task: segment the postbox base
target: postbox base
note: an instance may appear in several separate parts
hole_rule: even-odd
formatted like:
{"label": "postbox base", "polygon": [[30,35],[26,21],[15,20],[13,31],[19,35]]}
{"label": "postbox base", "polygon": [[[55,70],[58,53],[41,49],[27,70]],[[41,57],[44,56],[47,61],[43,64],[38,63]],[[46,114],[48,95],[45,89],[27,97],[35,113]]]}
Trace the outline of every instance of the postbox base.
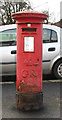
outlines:
{"label": "postbox base", "polygon": [[43,93],[42,92],[34,93],[19,93],[17,92],[16,96],[17,102],[17,106],[16,104],[17,109],[28,111],[29,110],[36,110],[40,109],[43,103]]}

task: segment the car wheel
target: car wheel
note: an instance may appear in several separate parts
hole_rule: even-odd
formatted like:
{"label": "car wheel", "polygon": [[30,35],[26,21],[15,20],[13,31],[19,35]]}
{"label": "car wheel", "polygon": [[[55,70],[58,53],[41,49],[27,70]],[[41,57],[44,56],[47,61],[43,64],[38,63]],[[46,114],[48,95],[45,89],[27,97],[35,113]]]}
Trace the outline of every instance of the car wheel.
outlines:
{"label": "car wheel", "polygon": [[62,60],[58,61],[54,66],[53,73],[54,71],[54,76],[59,79],[62,79]]}

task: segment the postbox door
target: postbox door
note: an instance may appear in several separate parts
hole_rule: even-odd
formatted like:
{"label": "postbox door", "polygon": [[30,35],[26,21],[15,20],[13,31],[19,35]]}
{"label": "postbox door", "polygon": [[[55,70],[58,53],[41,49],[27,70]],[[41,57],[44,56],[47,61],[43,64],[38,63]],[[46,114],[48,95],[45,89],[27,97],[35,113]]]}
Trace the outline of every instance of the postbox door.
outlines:
{"label": "postbox door", "polygon": [[18,73],[17,74],[20,82],[26,83],[28,86],[32,86],[33,87],[32,91],[33,89],[33,92],[41,91],[42,86],[41,82],[42,84],[42,77],[41,79],[42,75],[42,71],[41,68],[42,62],[42,58],[41,43],[41,35],[38,35],[41,33],[39,32],[40,28],[37,32],[37,33],[32,32],[28,34],[26,33],[22,33],[18,42],[18,47],[17,51],[18,49],[17,54],[18,54],[17,57],[18,61],[17,59],[18,63],[17,64],[18,70],[17,68]]}

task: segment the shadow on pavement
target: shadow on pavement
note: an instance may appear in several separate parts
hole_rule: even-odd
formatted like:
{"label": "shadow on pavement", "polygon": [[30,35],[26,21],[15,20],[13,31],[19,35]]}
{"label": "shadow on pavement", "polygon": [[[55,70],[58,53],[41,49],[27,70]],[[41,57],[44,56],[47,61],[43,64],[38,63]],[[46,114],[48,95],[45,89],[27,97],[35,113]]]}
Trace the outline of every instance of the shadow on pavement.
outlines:
{"label": "shadow on pavement", "polygon": [[6,82],[4,81],[8,82],[12,81],[10,82],[16,82],[16,76],[2,76],[2,82]]}
{"label": "shadow on pavement", "polygon": [[[2,82],[6,82],[4,81],[8,82],[11,81],[14,82],[12,81],[16,82],[16,76],[2,76]],[[43,75],[43,80],[55,80],[57,79],[53,76],[49,74],[50,75]]]}

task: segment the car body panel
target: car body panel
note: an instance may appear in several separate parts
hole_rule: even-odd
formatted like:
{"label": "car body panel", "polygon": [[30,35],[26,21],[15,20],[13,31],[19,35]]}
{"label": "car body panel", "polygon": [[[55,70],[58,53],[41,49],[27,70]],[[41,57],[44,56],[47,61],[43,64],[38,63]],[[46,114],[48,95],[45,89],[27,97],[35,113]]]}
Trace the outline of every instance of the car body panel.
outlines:
{"label": "car body panel", "polygon": [[[0,70],[0,74],[3,74],[1,75],[6,74],[8,75],[9,74],[16,74],[14,73],[15,71],[16,58],[16,55],[15,54],[11,54],[11,51],[16,50],[16,46],[7,46],[5,47],[0,47],[0,54],[2,59],[0,59],[0,66],[2,69],[2,73]],[[1,53],[2,53],[2,54],[1,55]]]}
{"label": "car body panel", "polygon": [[[56,56],[57,58],[56,60],[59,59],[59,54],[60,54],[60,28],[52,25],[43,25],[43,28],[46,28],[47,29],[56,31],[57,34],[58,40],[57,42],[51,42],[51,43],[49,43],[47,42],[47,43],[43,43],[43,49],[42,49],[43,50],[43,56],[42,57],[44,58],[42,59],[43,60],[42,63],[43,63],[43,72],[44,74],[50,74],[52,70],[53,64],[54,64]],[[55,50],[52,51],[48,51],[50,48],[54,48]],[[52,64],[52,62],[54,63]],[[54,62],[53,62],[54,61]]]}

